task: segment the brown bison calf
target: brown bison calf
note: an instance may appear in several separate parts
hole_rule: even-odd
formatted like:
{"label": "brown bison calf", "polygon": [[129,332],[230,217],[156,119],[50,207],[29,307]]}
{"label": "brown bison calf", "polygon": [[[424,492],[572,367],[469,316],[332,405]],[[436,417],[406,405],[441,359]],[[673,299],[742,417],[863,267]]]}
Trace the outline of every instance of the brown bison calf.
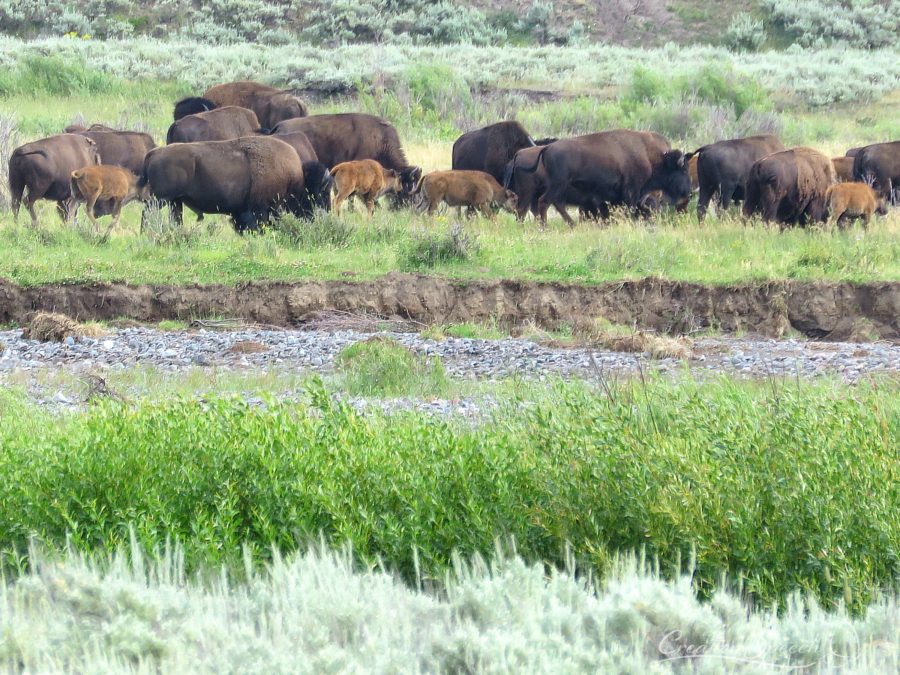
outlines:
{"label": "brown bison calf", "polygon": [[383,195],[390,192],[399,192],[402,188],[400,174],[392,169],[385,169],[379,162],[369,159],[342,162],[333,167],[331,173],[333,177],[334,189],[336,194],[333,205],[335,213],[339,215],[341,205],[347,198],[357,195],[364,201],[370,218],[374,210],[376,200]]}
{"label": "brown bison calf", "polygon": [[111,202],[113,220],[106,233],[108,235],[118,224],[121,210],[124,205],[137,199],[147,200],[147,189],[138,187],[138,177],[126,169],[109,165],[95,165],[73,171],[71,175],[71,190],[75,205],[71,215],[73,220],[81,202],[85,202],[89,218],[96,228],[98,224],[94,212],[95,204],[101,200]]}
{"label": "brown bison calf", "polygon": [[421,205],[424,209],[426,204],[428,214],[433,214],[437,206],[442,202],[452,206],[476,209],[489,218],[494,219],[493,205],[497,205],[515,213],[518,205],[517,194],[511,190],[503,188],[491,175],[481,171],[467,170],[434,171],[422,177],[415,190],[423,195]]}
{"label": "brown bison calf", "polygon": [[829,223],[841,225],[850,220],[861,217],[867,227],[874,212],[886,216],[887,210],[884,198],[876,194],[871,187],[863,183],[839,183],[829,187],[826,193],[826,200],[830,216]]}

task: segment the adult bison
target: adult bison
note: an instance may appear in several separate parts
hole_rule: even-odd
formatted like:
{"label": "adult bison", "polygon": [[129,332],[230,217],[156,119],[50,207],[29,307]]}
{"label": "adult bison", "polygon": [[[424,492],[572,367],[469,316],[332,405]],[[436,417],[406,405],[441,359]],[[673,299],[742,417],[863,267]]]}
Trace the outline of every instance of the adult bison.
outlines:
{"label": "adult bison", "polygon": [[240,106],[252,110],[265,128],[271,129],[284,120],[308,116],[307,106],[289,91],[250,81],[238,81],[215,86],[209,89],[202,95],[201,100],[211,101],[217,108],[228,106]]}
{"label": "adult bison", "polygon": [[94,141],[99,151],[102,164],[117,166],[128,170],[137,175],[141,174],[144,158],[149,151],[156,147],[154,140],[149,134],[133,131],[101,130],[94,130],[93,124],[88,130],[75,132]]}
{"label": "adult bison", "polygon": [[260,136],[220,141],[175,144],[153,150],[146,156],[140,187],[148,186],[151,195],[170,204],[176,222],[181,222],[184,205],[198,213],[222,213],[231,216],[236,230],[241,233],[269,220],[276,211],[285,210],[305,217],[304,205],[306,198],[303,169],[296,151],[286,143],[276,138]]}
{"label": "adult bison", "polygon": [[260,133],[260,124],[255,113],[248,109],[236,106],[228,106],[186,116],[176,121],[169,127],[166,139],[167,144],[192,142],[215,141],[228,140]]}
{"label": "adult bison", "polygon": [[507,166],[519,150],[535,146],[535,142],[520,123],[515,121],[502,121],[464,134],[455,141],[452,151],[452,170],[473,170],[482,171],[491,175],[500,183],[504,182],[504,177]]}
{"label": "adult bison", "polygon": [[834,169],[830,158],[810,148],[798,147],[768,155],[754,163],[748,175],[743,213],[746,218],[760,212],[765,223],[775,221],[785,225],[806,224],[810,222],[824,222],[827,216],[826,196],[828,189],[835,181]]}
{"label": "adult bison", "polygon": [[[502,184],[505,188],[513,191],[517,196],[516,216],[522,221],[530,210],[535,218],[540,218],[539,199],[547,188],[547,177],[545,167],[537,161],[544,145],[548,145],[556,139],[545,139],[544,143],[518,151],[512,161],[508,163]],[[566,204],[573,206],[577,206],[583,218],[598,218],[601,208],[593,195],[581,191],[571,185],[566,194]],[[532,170],[528,167],[537,167]]]}
{"label": "adult bison", "polygon": [[406,201],[421,175],[421,169],[409,165],[396,130],[389,122],[376,116],[360,113],[339,113],[318,115],[284,121],[275,126],[271,133],[276,136],[298,132],[303,132],[315,150],[318,160],[330,168],[344,162],[366,159],[377,160],[383,167],[399,172],[403,188],[400,200]]}
{"label": "adult bison", "polygon": [[186,116],[209,111],[217,107],[215,103],[207,99],[200,97],[187,97],[176,102],[173,113],[174,122]]}
{"label": "adult bison", "polygon": [[524,170],[536,170],[538,164],[543,163],[547,178],[547,188],[539,200],[539,209],[542,222],[546,222],[547,209],[551,203],[570,226],[575,224],[566,211],[567,199],[573,190],[587,197],[596,205],[602,218],[608,218],[610,206],[627,206],[637,211],[641,198],[650,191],[661,190],[666,201],[681,210],[686,207],[691,195],[691,184],[683,152],[672,150],[668,141],[659,134],[620,129],[555,141],[541,150],[535,165]]}
{"label": "adult bison", "polygon": [[65,221],[72,205],[71,178],[72,172],[83,167],[101,164],[101,158],[96,142],[84,136],[75,134],[60,134],[17,147],[10,156],[8,167],[9,183],[13,216],[17,220],[20,206],[23,201],[31,217],[33,227],[39,222],[33,206],[38,199],[56,200],[59,214]]}
{"label": "adult bison", "polygon": [[894,189],[900,189],[900,141],[886,142],[862,147],[854,159],[854,176],[857,181],[870,183],[879,195],[889,203],[893,201]]}
{"label": "adult bison", "polygon": [[713,196],[717,196],[717,207],[721,210],[727,209],[733,201],[737,202],[744,200],[744,187],[751,168],[756,161],[767,155],[784,150],[784,146],[776,136],[767,134],[717,142],[703,147],[686,157],[690,161],[693,156],[697,156],[697,175],[699,190],[697,212],[699,220],[703,220]]}

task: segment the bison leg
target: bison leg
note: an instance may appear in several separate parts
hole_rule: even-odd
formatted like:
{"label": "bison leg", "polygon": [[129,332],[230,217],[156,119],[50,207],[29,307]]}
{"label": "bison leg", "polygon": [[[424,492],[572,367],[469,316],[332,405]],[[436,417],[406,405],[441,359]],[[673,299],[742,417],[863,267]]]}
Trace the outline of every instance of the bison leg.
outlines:
{"label": "bison leg", "polygon": [[719,197],[719,205],[720,209],[723,214],[731,205],[735,192],[736,186],[732,184],[725,184],[720,186]]}
{"label": "bison leg", "polygon": [[707,186],[703,185],[700,187],[698,199],[697,210],[698,219],[701,223],[704,219],[713,196],[713,192],[709,190]]}
{"label": "bison leg", "polygon": [[11,176],[9,182],[10,186],[11,204],[11,208],[13,213],[14,223],[17,224],[19,212],[25,187],[24,183],[16,178]]}
{"label": "bison leg", "polygon": [[[99,230],[99,224],[95,215],[94,211],[99,195],[95,194],[88,198],[86,204],[86,208],[88,216],[95,230],[95,231]],[[77,203],[75,208],[77,209]]]}
{"label": "bison leg", "polygon": [[565,192],[565,188],[549,191],[540,197],[539,206],[541,211],[543,224],[546,224],[547,205],[551,203],[563,219],[571,228],[575,228],[575,223],[568,213],[566,209]]}
{"label": "bison leg", "polygon": [[346,186],[342,186],[337,192],[333,206],[334,211],[336,215],[340,215],[341,207],[344,201],[353,196],[353,189],[349,188]]}
{"label": "bison leg", "polygon": [[366,209],[367,207],[368,217],[371,219],[374,213],[376,203],[375,196],[370,194],[366,196],[365,201]]}
{"label": "bison leg", "polygon": [[175,199],[169,202],[170,210],[170,215],[175,225],[179,228],[183,226],[183,200]]}

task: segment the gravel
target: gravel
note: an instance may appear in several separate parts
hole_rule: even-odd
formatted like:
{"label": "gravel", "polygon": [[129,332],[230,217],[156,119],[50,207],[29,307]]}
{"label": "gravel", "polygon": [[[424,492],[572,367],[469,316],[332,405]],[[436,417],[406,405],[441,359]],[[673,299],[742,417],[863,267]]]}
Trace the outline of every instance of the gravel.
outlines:
{"label": "gravel", "polygon": [[[67,338],[63,343],[42,343],[21,338],[21,331],[0,331],[0,378],[5,379],[12,373],[62,368],[77,376],[148,366],[170,373],[211,368],[239,371],[255,370],[326,374],[333,371],[335,358],[345,346],[376,336],[391,338],[426,357],[440,356],[449,375],[459,378],[495,380],[512,376],[539,380],[555,376],[593,380],[625,376],[654,371],[665,373],[690,371],[696,376],[721,373],[747,377],[768,377],[837,375],[850,383],[877,372],[900,373],[900,345],[885,343],[827,343],[798,340],[769,340],[738,338],[703,338],[695,340],[692,359],[651,359],[647,356],[594,349],[546,346],[526,339],[481,340],[449,337],[439,341],[408,333],[369,333],[345,330],[331,332],[294,330],[166,331],[142,327],[113,330],[101,338]],[[395,409],[443,409],[438,403],[395,400],[391,405]],[[61,392],[47,403],[65,406],[71,395]],[[464,416],[473,415],[471,402],[456,403]],[[358,400],[351,403],[363,410],[377,404]]]}

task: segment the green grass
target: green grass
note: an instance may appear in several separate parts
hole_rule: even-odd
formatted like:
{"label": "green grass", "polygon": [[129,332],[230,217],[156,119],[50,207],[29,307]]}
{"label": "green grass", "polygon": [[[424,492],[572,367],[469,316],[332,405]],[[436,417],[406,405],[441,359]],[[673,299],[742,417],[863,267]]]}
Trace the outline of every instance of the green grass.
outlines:
{"label": "green grass", "polygon": [[162,245],[137,234],[138,208],[126,210],[124,232],[113,236],[108,243],[96,243],[57,222],[49,207],[42,210],[47,222],[34,232],[29,225],[12,226],[7,215],[0,219],[0,276],[24,285],[105,281],[166,284],[213,283],[234,284],[250,280],[371,279],[400,268],[460,279],[512,279],[585,283],[589,284],[651,276],[702,283],[719,284],[787,279],[849,281],[900,280],[900,218],[878,219],[867,232],[855,227],[847,231],[797,230],[782,232],[755,224],[747,227],[736,217],[710,218],[700,227],[692,214],[646,223],[620,219],[605,228],[583,223],[571,230],[557,218],[542,232],[534,222],[519,223],[502,213],[494,223],[478,218],[464,224],[464,236],[476,242],[462,258],[443,257],[421,243],[448,241],[454,219],[443,215],[430,220],[422,216],[379,209],[370,223],[359,213],[347,215],[338,244],[327,241],[327,234],[311,235],[298,246],[276,231],[239,238],[221,217],[219,227],[198,227],[185,243]]}
{"label": "green grass", "polygon": [[368,396],[391,397],[401,396],[434,397],[446,395],[452,386],[439,357],[425,359],[392,339],[377,337],[355,343],[345,348],[337,355],[336,364],[342,387],[350,396]]}
{"label": "green grass", "polygon": [[614,386],[609,397],[577,385],[563,385],[522,399],[487,425],[471,427],[416,415],[361,417],[332,402],[323,389],[310,385],[310,406],[274,403],[254,408],[233,400],[176,398],[131,406],[100,405],[87,412],[53,418],[5,392],[0,401],[0,549],[24,551],[32,536],[52,547],[65,543],[91,551],[110,550],[129,540],[129,527],[142,545],[152,548],[173,537],[183,543],[189,565],[239,564],[241,544],[261,556],[274,544],[286,552],[321,534],[332,543],[348,542],[366,561],[377,557],[409,578],[442,576],[455,550],[464,556],[492,551],[496,538],[513,538],[523,558],[564,564],[568,543],[576,560],[604,572],[618,552],[640,549],[670,571],[696,556],[694,582],[703,593],[718,585],[723,573],[758,603],[783,602],[787,592],[801,588],[829,604],[843,599],[857,611],[898,580],[900,397],[896,381],[855,387],[775,381],[751,385],[725,380],[710,384],[652,382]]}

